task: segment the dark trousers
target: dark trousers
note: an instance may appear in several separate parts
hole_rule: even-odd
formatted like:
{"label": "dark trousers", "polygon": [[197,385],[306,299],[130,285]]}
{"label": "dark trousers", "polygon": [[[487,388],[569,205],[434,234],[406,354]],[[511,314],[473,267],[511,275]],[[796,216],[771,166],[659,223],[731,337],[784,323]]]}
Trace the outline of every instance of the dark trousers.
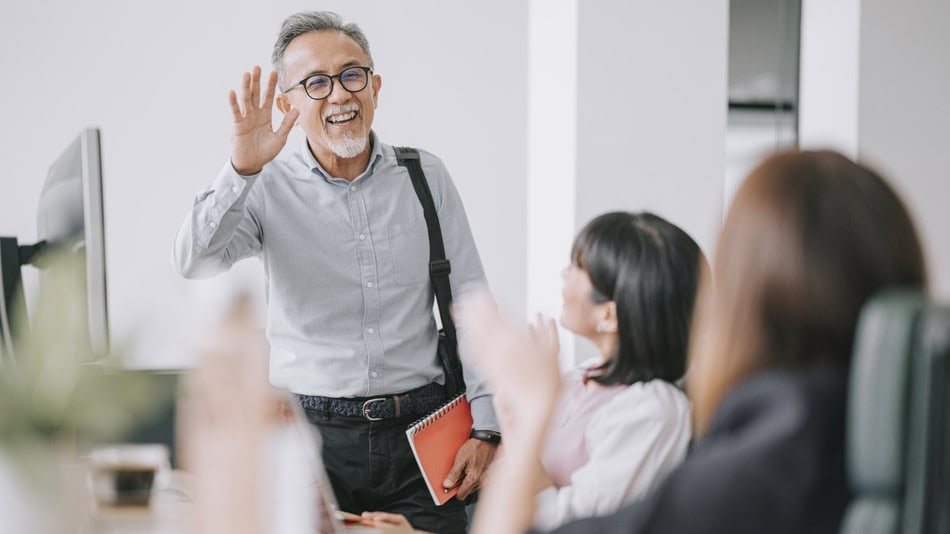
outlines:
{"label": "dark trousers", "polygon": [[372,422],[361,418],[342,417],[306,409],[308,420],[320,430],[323,446],[323,459],[336,497],[341,510],[358,514],[364,511],[381,511],[404,514],[414,528],[440,534],[465,534],[468,522],[463,501],[452,499],[440,507],[434,504],[410,449],[405,433],[406,428],[417,420],[419,416],[409,416]]}

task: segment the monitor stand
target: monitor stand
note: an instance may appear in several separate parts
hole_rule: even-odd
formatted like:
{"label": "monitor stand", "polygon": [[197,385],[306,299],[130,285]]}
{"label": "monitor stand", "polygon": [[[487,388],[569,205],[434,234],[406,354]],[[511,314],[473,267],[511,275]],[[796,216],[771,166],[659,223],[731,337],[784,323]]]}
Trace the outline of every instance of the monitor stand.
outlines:
{"label": "monitor stand", "polygon": [[[28,328],[24,293],[21,281],[21,269],[23,265],[34,264],[37,255],[46,245],[45,240],[32,245],[20,245],[16,237],[0,237],[0,276],[2,280],[0,287],[0,298],[2,302],[0,306],[0,368],[15,364],[15,350],[13,340],[13,334],[18,330],[24,330]],[[17,321],[24,321],[24,324],[16,325]]]}

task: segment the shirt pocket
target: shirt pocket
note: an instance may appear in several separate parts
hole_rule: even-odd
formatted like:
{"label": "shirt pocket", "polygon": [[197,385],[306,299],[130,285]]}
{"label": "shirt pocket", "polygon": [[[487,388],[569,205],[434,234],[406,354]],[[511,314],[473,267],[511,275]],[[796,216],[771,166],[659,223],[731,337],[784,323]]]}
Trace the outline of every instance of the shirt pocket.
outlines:
{"label": "shirt pocket", "polygon": [[397,286],[418,285],[429,281],[429,245],[426,225],[422,221],[414,223],[401,223],[390,225],[387,229],[390,250],[392,256],[394,280]]}

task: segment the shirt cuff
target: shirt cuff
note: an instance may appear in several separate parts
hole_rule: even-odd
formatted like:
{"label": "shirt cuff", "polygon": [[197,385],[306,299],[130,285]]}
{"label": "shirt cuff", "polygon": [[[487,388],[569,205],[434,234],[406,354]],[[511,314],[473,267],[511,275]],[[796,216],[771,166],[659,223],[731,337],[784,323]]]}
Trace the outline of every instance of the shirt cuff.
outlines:
{"label": "shirt cuff", "polygon": [[[217,192],[224,192],[229,190],[230,195],[233,199],[239,196],[246,186],[251,186],[262,173],[262,171],[252,175],[242,175],[237,172],[229,160],[220,171],[212,186],[213,190]],[[238,187],[237,191],[234,191],[234,186]]]}

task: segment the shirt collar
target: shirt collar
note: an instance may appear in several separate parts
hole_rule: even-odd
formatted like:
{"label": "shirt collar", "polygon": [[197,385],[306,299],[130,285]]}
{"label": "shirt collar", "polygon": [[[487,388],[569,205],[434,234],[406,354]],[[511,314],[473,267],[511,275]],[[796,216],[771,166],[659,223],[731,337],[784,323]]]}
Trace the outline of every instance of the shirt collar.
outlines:
{"label": "shirt collar", "polygon": [[[319,174],[326,182],[345,181],[339,178],[332,177],[322,166],[315,157],[310,149],[307,138],[305,136],[302,141],[300,151],[301,155],[313,174]],[[367,168],[353,182],[362,180],[372,175],[377,164],[383,155],[383,148],[375,131],[371,130],[369,136],[369,141],[371,145],[371,152]]]}

